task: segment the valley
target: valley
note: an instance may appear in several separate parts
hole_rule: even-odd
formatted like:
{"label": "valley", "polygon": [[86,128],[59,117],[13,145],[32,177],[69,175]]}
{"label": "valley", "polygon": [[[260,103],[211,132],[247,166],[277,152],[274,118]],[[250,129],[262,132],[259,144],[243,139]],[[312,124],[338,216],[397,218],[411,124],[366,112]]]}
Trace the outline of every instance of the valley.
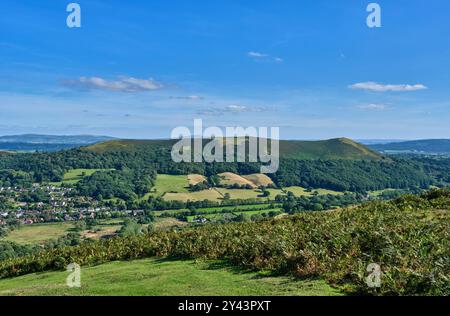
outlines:
{"label": "valley", "polygon": [[[201,295],[228,293],[247,295],[286,295],[399,294],[419,292],[431,294],[445,291],[440,284],[428,284],[423,269],[430,270],[429,256],[443,261],[445,245],[448,241],[448,192],[445,188],[450,182],[450,161],[443,157],[399,157],[383,156],[347,138],[316,142],[282,141],[280,148],[280,168],[275,174],[260,174],[258,163],[174,163],[170,158],[171,141],[114,140],[64,151],[35,153],[6,152],[0,155],[0,295],[163,295],[185,295],[187,291]],[[387,274],[406,281],[418,274],[427,287],[402,289],[394,282],[375,292],[361,285],[362,269],[367,262],[382,262]],[[414,250],[399,240],[389,246],[379,239],[380,230],[394,238],[401,222],[403,226],[402,238],[413,238],[408,231],[432,229],[428,238],[440,251],[431,253],[425,244],[420,246],[426,256],[417,258]],[[70,257],[83,266],[86,281],[80,289],[64,289],[64,272],[60,272],[68,263]],[[415,262],[411,272],[396,270],[398,260],[404,264]],[[99,281],[96,276],[114,273],[116,279]],[[382,253],[398,253],[402,249],[398,259]],[[190,271],[184,281],[180,271]],[[372,221],[377,223],[374,231],[368,226]],[[350,268],[359,275],[347,276]],[[385,209],[396,210],[388,214]]]}

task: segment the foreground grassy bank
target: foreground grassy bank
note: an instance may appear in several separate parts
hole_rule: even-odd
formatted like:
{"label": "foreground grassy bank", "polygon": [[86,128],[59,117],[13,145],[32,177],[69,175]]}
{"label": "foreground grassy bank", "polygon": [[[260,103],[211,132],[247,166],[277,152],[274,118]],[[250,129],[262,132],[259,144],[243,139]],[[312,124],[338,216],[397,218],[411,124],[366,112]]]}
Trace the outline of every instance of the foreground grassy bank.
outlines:
{"label": "foreground grassy bank", "polygon": [[[210,225],[178,231],[159,232],[153,234],[124,239],[119,238],[85,244],[75,247],[52,250],[37,255],[0,262],[0,279],[41,271],[64,269],[70,263],[75,262],[83,266],[119,260],[153,257],[224,259],[234,265],[253,270],[266,270],[283,275],[289,275],[301,278],[321,278],[351,294],[402,295],[449,295],[450,249],[450,190],[440,190],[417,196],[406,196],[390,202],[374,202],[355,208],[332,212],[306,213],[284,219],[270,220],[253,223],[237,223],[221,225]],[[381,287],[377,288],[368,287],[366,281],[368,265],[377,263],[382,269]]]}
{"label": "foreground grassy bank", "polygon": [[197,262],[192,260],[182,261],[172,261],[153,259],[145,259],[128,262],[113,262],[93,267],[81,269],[81,288],[68,288],[66,284],[67,272],[52,272],[38,273],[0,281],[0,295],[13,295],[40,296],[44,295],[59,296],[67,295],[82,296],[108,295],[145,296],[244,296],[291,295],[298,296],[328,296],[340,294],[337,290],[333,289],[322,280],[297,281],[290,277],[265,277],[256,273],[241,273],[219,261]]}

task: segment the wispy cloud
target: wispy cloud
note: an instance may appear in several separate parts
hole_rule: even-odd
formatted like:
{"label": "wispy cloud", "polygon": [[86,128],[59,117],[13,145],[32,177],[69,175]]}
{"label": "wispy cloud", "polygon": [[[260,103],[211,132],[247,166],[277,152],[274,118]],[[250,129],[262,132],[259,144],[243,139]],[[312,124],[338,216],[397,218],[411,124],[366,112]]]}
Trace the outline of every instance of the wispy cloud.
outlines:
{"label": "wispy cloud", "polygon": [[134,92],[138,92],[158,90],[164,88],[164,85],[158,82],[151,78],[149,79],[140,79],[132,77],[121,77],[116,80],[107,80],[100,77],[81,77],[74,80],[64,80],[63,85],[68,87],[89,89],[90,90],[104,90],[130,93]]}
{"label": "wispy cloud", "polygon": [[236,104],[231,104],[221,108],[210,108],[197,111],[197,114],[202,115],[220,115],[231,114],[248,113],[252,112],[255,113],[267,111],[267,108],[261,107],[257,107],[247,106]]}
{"label": "wispy cloud", "polygon": [[255,60],[262,61],[271,61],[277,63],[281,63],[284,61],[283,59],[279,57],[275,57],[268,54],[263,53],[259,52],[251,51],[247,53],[247,55]]}
{"label": "wispy cloud", "polygon": [[195,101],[204,100],[204,97],[196,95],[191,95],[189,96],[173,96],[169,97],[172,99],[183,100]]}
{"label": "wispy cloud", "polygon": [[363,105],[359,105],[358,107],[359,109],[368,110],[383,110],[387,108],[388,107],[384,104],[365,104]]}
{"label": "wispy cloud", "polygon": [[370,82],[357,83],[349,86],[350,89],[363,90],[378,92],[385,92],[389,91],[400,92],[405,92],[422,90],[429,89],[425,85],[421,84],[409,85],[411,84],[383,84],[369,81]]}
{"label": "wispy cloud", "polygon": [[248,56],[250,57],[259,58],[264,58],[269,57],[269,55],[257,52],[251,51],[252,52],[248,52]]}

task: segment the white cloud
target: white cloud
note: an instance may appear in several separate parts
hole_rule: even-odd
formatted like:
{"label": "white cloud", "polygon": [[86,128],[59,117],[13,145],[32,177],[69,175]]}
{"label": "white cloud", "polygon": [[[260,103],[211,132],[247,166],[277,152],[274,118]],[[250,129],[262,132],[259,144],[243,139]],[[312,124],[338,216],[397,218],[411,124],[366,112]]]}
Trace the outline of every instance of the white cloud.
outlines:
{"label": "white cloud", "polygon": [[117,80],[108,80],[98,77],[80,77],[79,79],[73,80],[68,80],[64,81],[64,86],[85,88],[88,89],[105,90],[121,92],[135,92],[150,91],[162,89],[164,85],[152,79],[141,79],[130,77],[122,77]]}
{"label": "white cloud", "polygon": [[185,100],[189,100],[194,101],[203,100],[204,98],[200,96],[196,95],[191,95],[189,96],[173,96],[169,97],[172,99]]}
{"label": "white cloud", "polygon": [[248,52],[248,56],[250,57],[261,58],[265,58],[269,56],[269,55],[257,52],[256,52],[250,51],[252,52]]}
{"label": "white cloud", "polygon": [[226,111],[235,113],[238,112],[243,112],[248,111],[248,107],[240,105],[232,104],[225,107]]}
{"label": "white cloud", "polygon": [[262,61],[266,61],[278,63],[282,63],[284,61],[282,58],[278,57],[274,57],[268,54],[263,53],[259,52],[251,51],[247,53],[248,56],[256,60]]}
{"label": "white cloud", "polygon": [[241,105],[235,104],[231,104],[221,108],[216,107],[212,108],[209,108],[198,111],[197,114],[204,115],[213,115],[213,116],[229,114],[250,113],[262,112],[267,111],[267,108],[261,107],[252,107]]}
{"label": "white cloud", "polygon": [[368,104],[364,105],[359,105],[358,108],[365,110],[382,110],[386,109],[386,105],[382,104]]}
{"label": "white cloud", "polygon": [[374,82],[364,82],[360,83],[357,83],[349,86],[350,89],[365,90],[379,92],[388,92],[386,91],[403,92],[416,91],[421,90],[428,89],[425,85],[421,84],[409,85],[411,84],[382,84]]}

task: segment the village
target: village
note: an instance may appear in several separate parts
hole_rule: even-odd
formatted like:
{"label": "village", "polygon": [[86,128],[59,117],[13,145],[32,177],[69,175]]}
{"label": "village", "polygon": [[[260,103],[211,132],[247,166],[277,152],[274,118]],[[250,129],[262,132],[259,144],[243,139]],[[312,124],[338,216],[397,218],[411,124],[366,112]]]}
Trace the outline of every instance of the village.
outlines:
{"label": "village", "polygon": [[33,184],[32,188],[14,187],[0,187],[0,227],[11,223],[22,225],[29,225],[37,223],[47,223],[56,222],[77,221],[88,218],[118,218],[132,216],[136,216],[144,212],[139,210],[113,209],[102,202],[97,201],[93,198],[75,195],[72,188],[54,186],[47,184]]}

